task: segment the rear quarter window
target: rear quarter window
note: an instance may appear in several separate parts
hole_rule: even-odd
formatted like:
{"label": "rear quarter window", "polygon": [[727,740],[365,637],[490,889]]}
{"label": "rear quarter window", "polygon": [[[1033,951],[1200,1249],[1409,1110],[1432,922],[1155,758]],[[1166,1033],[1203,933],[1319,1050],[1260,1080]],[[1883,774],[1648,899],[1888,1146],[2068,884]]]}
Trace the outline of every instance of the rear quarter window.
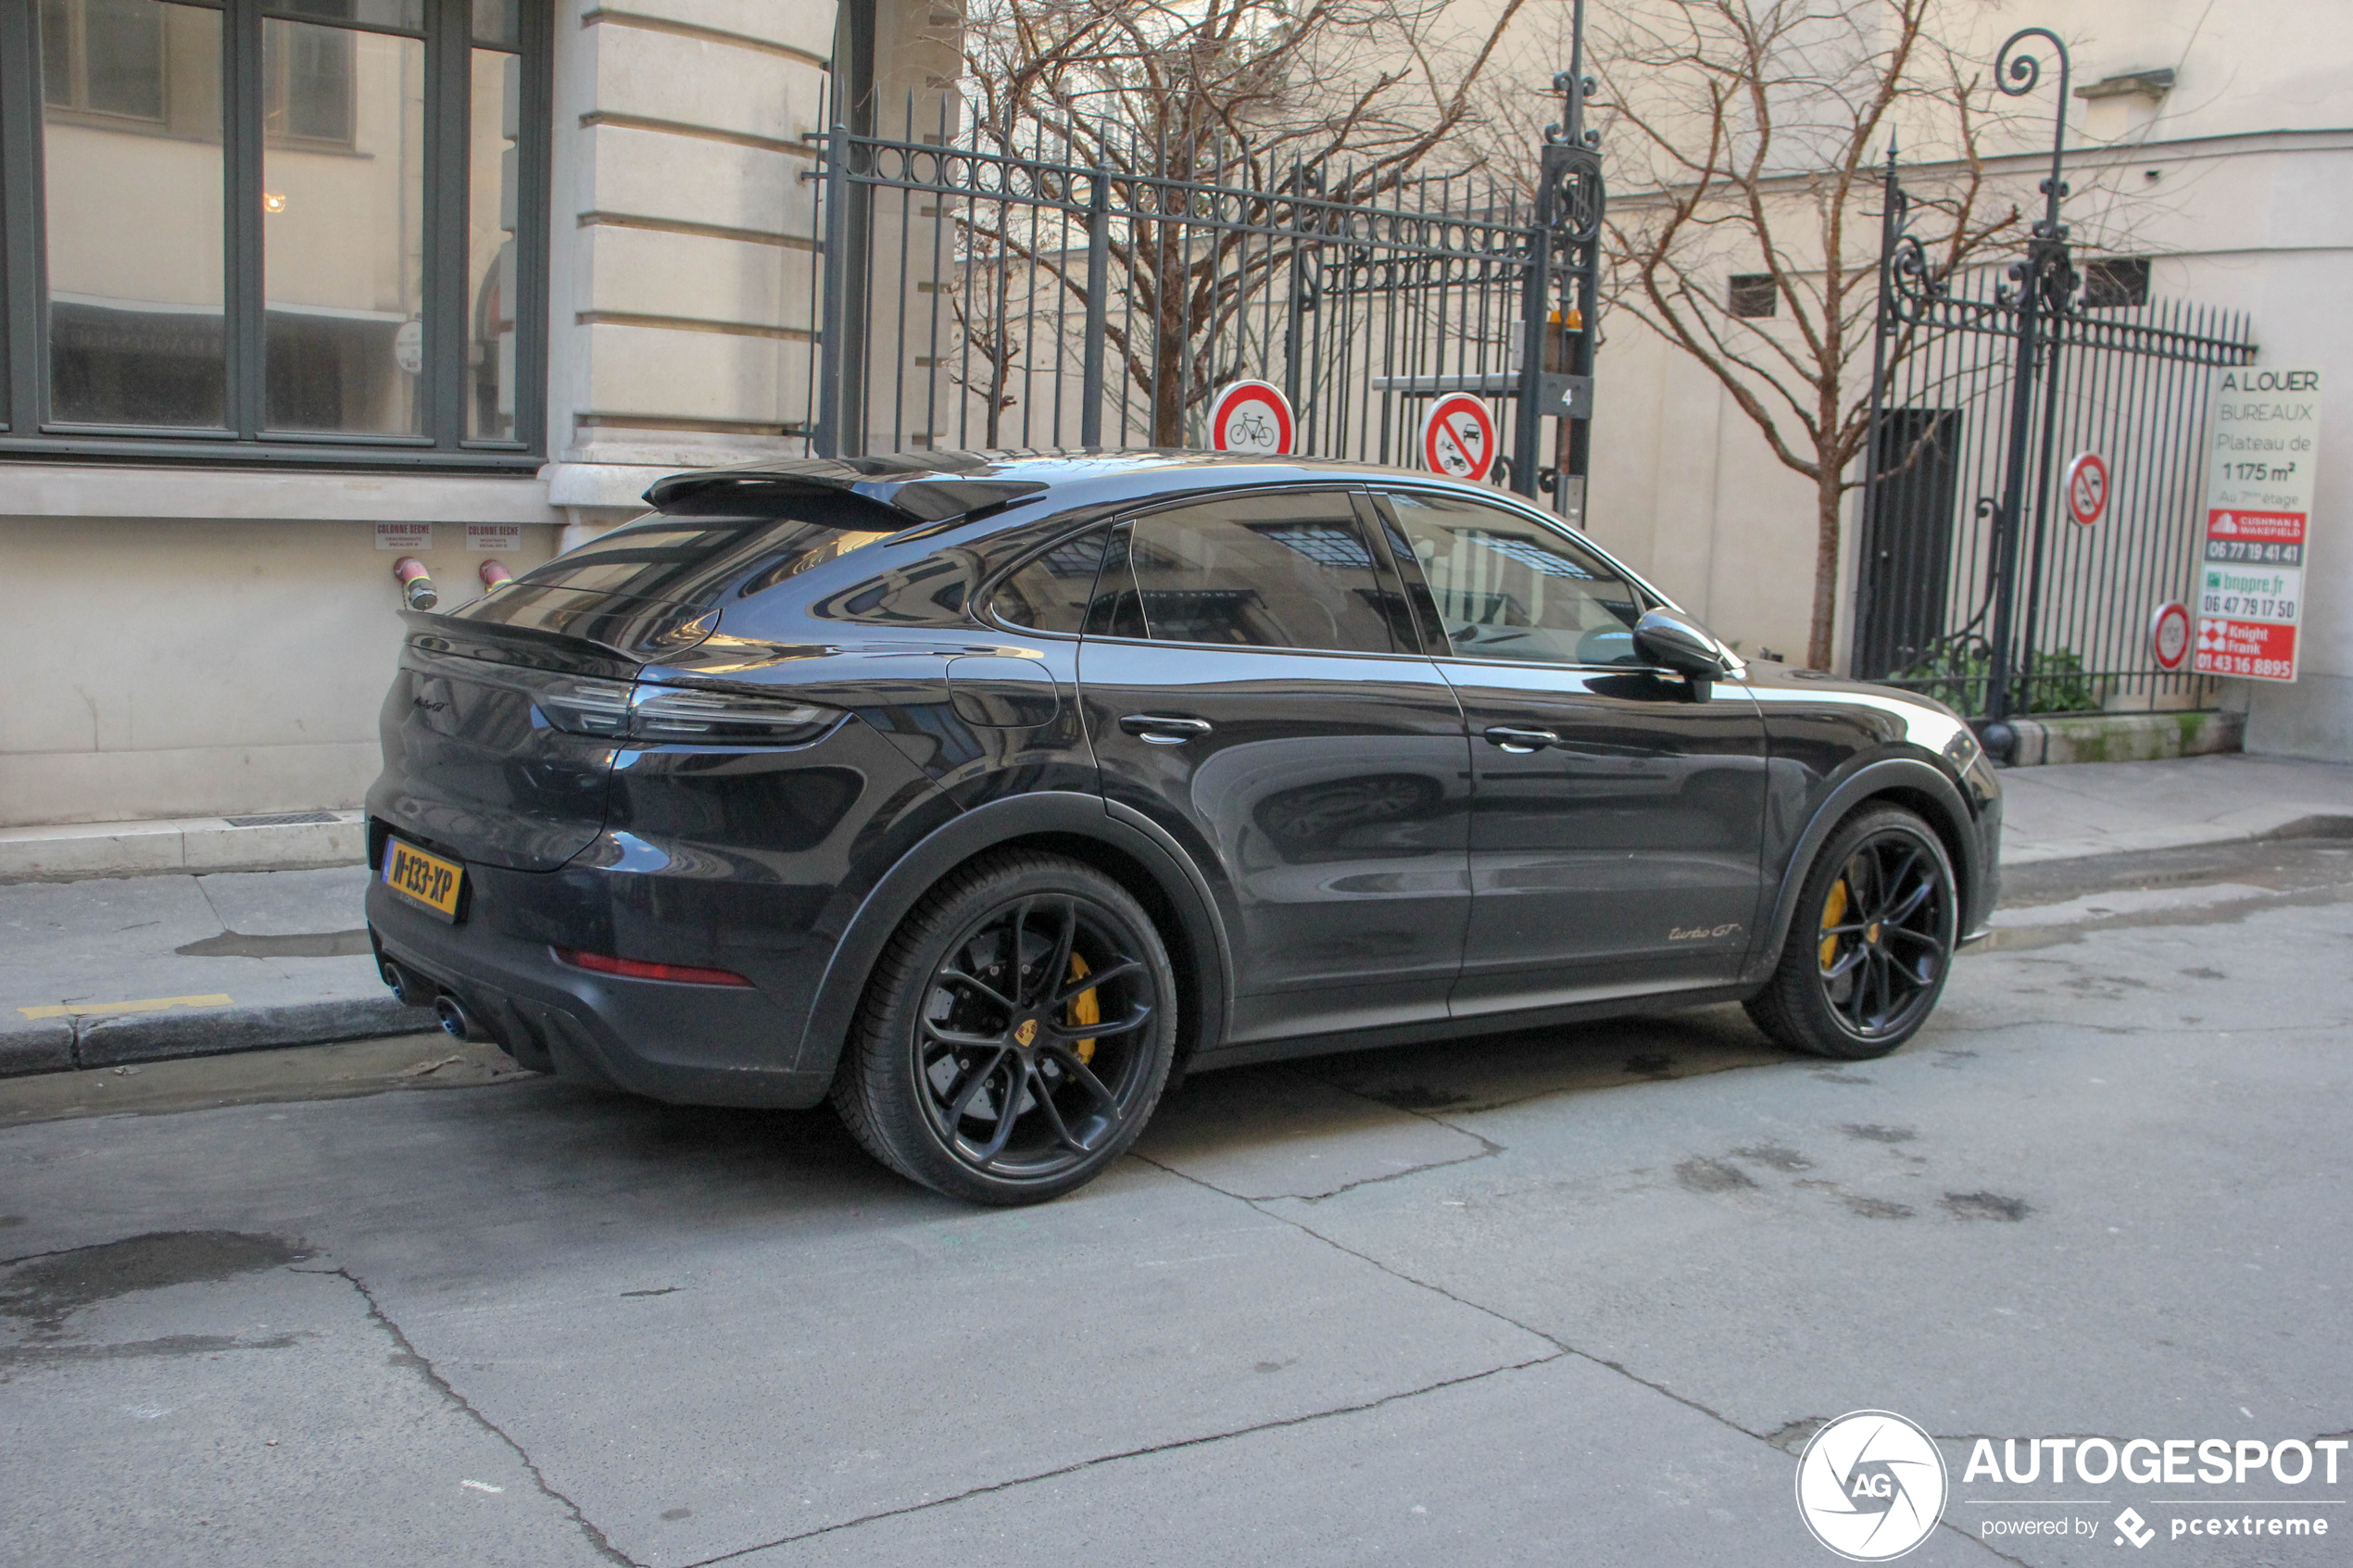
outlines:
{"label": "rear quarter window", "polygon": [[1095,586],[1109,528],[1097,528],[1057,544],[1010,572],[992,592],[989,610],[1007,624],[1043,632],[1075,635],[1082,631]]}

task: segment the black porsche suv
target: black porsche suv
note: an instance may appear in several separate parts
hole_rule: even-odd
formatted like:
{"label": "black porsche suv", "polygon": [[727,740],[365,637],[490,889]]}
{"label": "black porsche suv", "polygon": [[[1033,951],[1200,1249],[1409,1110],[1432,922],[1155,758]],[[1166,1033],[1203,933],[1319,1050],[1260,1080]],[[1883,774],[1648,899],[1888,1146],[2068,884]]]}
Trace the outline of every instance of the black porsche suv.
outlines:
{"label": "black porsche suv", "polygon": [[874,1155],[917,1182],[983,1203],[1038,1201],[1088,1181],[1135,1139],[1173,1073],[1284,1056],[1736,999],[1776,1041],[1835,1058],[1881,1055],[1917,1031],[1994,899],[2000,798],[1968,726],[1920,696],[1742,660],[1660,595],[1548,515],[1504,495],[1418,473],[1314,460],[1158,452],[820,460],[679,475],[650,490],[651,513],[449,615],[414,613],[382,720],[385,770],[370,793],[371,928],[387,984],[459,1035],[494,1040],[523,1065],[674,1102],[807,1108],[827,1099]]}

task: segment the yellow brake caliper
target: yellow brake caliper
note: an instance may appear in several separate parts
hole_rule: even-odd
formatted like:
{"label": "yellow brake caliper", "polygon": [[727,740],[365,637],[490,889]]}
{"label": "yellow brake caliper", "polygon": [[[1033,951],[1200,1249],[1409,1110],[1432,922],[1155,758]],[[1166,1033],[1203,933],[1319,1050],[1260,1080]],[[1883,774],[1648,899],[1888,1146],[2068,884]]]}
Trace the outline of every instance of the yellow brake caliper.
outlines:
{"label": "yellow brake caliper", "polygon": [[[1842,876],[1833,885],[1825,902],[1819,926],[1825,932],[1842,922],[1849,904],[1849,894],[1845,879]],[[1820,941],[1818,957],[1820,969],[1827,972],[1834,964],[1838,957],[1839,938],[1836,935],[1824,935]]]}
{"label": "yellow brake caliper", "polygon": [[[1098,991],[1090,988],[1073,998],[1068,1007],[1067,1024],[1077,1026],[1100,1023],[1101,1016]],[[1090,1064],[1097,1041],[1089,1037],[1074,1042],[1073,1052],[1082,1063]],[[1070,958],[1071,969],[1068,978],[1074,980],[1084,978],[1089,972],[1088,963],[1075,952]]]}

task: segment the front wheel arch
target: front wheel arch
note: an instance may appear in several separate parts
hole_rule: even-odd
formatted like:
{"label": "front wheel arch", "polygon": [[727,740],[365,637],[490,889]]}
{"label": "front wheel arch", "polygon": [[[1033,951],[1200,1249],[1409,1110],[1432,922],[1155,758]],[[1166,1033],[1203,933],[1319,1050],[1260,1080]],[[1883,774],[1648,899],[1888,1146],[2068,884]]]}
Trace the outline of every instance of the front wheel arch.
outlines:
{"label": "front wheel arch", "polygon": [[1776,1043],[1807,1054],[1844,1060],[1872,1060],[1898,1048],[1924,1026],[1940,999],[1957,953],[1962,913],[1957,875],[1934,827],[1915,811],[1884,798],[1873,798],[1846,816],[1801,877],[1800,915],[1821,921],[1818,933],[1797,923],[1785,935],[1769,981],[1744,1004],[1751,1018]]}
{"label": "front wheel arch", "polygon": [[1819,802],[1780,869],[1770,916],[1748,958],[1743,983],[1760,984],[1774,972],[1793,919],[1805,882],[1825,845],[1847,820],[1873,804],[1897,805],[1922,818],[1940,839],[1952,864],[1963,914],[1963,935],[1968,936],[1971,915],[1981,920],[1991,911],[1981,907],[1982,892],[1995,868],[1982,863],[1974,848],[1978,821],[1955,783],[1933,764],[1917,758],[1893,757],[1873,761],[1846,776]]}

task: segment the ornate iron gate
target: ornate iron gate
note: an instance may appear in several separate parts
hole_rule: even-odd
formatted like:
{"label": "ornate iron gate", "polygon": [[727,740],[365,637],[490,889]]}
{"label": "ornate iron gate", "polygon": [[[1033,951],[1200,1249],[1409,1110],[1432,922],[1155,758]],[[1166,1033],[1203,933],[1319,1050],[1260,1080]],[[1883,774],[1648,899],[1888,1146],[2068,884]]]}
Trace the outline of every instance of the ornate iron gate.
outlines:
{"label": "ornate iron gate", "polygon": [[[1995,722],[2026,712],[2206,706],[2212,682],[2159,667],[2150,647],[2149,619],[2161,602],[2193,597],[2212,367],[2251,364],[2257,352],[2245,316],[2145,297],[2146,265],[2076,267],[2060,217],[2064,120],[2025,258],[2007,268],[1941,276],[1907,227],[1910,207],[1892,155],[1887,168],[1872,416],[1863,507],[1853,673],[1929,692],[1964,713]],[[2089,527],[2070,521],[2061,494],[2067,462],[2083,451],[2101,455],[2108,470],[2105,515]],[[1995,72],[2004,93],[2032,92],[2040,69],[2017,45],[2037,35],[2057,51],[2063,104],[2068,69],[2064,47],[2044,29],[2027,29],[2005,44]]]}
{"label": "ornate iron gate", "polygon": [[1579,506],[1591,383],[1590,322],[1602,201],[1599,158],[1573,127],[1553,129],[1532,199],[1477,175],[1391,181],[1377,169],[1267,160],[1243,143],[1119,144],[1099,130],[1088,142],[1118,156],[1078,162],[1072,135],[1029,126],[1022,151],[940,121],[922,134],[910,106],[898,135],[865,134],[837,124],[826,139],[822,178],[824,270],[812,447],[835,457],[928,448],[1204,447],[1207,405],[1218,385],[1248,378],[1280,387],[1296,414],[1295,452],[1410,466],[1429,399],[1458,389],[1487,399],[1504,449],[1492,479],[1573,513]]}

